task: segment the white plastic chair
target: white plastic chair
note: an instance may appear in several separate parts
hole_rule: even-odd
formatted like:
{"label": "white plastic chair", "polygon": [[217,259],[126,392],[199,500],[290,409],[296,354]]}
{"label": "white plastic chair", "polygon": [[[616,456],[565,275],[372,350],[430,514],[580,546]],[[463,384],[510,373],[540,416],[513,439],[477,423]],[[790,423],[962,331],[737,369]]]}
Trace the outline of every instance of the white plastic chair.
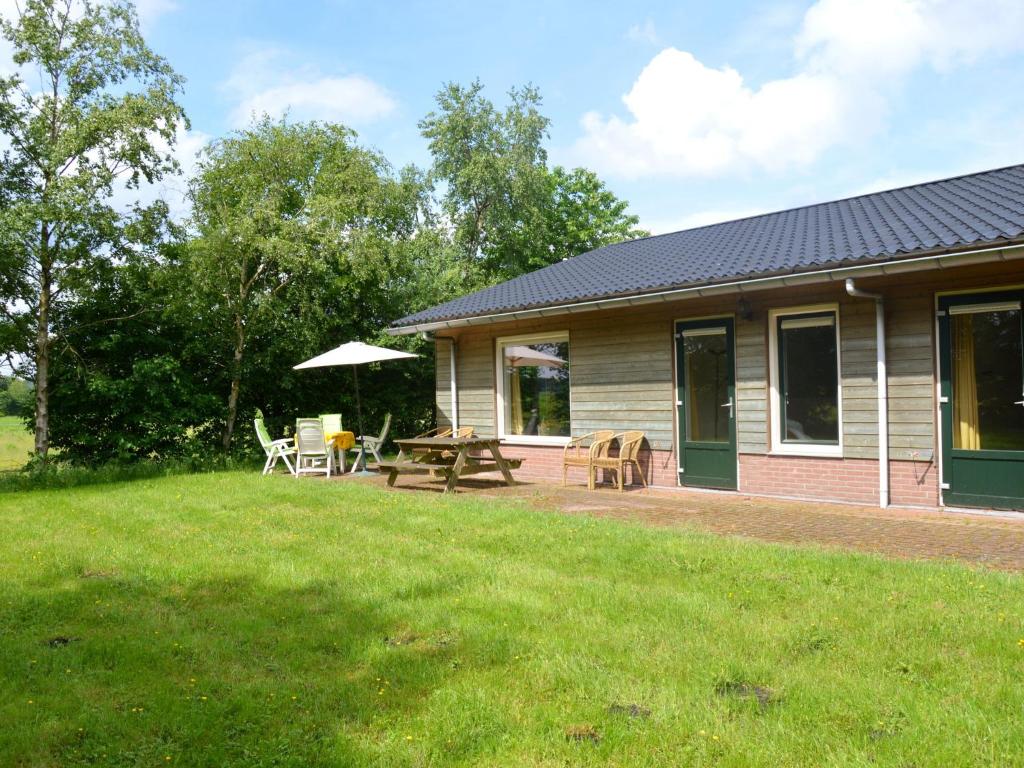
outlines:
{"label": "white plastic chair", "polygon": [[[342,417],[340,413],[332,414],[320,414],[320,418],[324,431],[325,435],[343,431],[342,421]],[[335,462],[342,474],[346,471],[345,455],[346,451],[339,449],[336,450]]]}
{"label": "white plastic chair", "polygon": [[297,454],[295,473],[296,478],[301,474],[324,474],[329,478],[332,472],[334,464],[332,447],[326,444],[323,426],[320,418],[302,418],[296,420],[296,431],[295,435]]}
{"label": "white plastic chair", "polygon": [[290,473],[294,475],[295,470],[288,458],[296,454],[296,448],[291,438],[284,438],[272,441],[262,418],[255,418],[254,427],[260,443],[266,454],[267,458],[262,472],[264,476],[272,473],[279,458],[283,460]]}
{"label": "white plastic chair", "polygon": [[387,413],[381,432],[376,436],[362,436],[357,439],[357,444],[352,450],[357,452],[357,456],[352,466],[351,472],[355,473],[360,466],[361,462],[365,462],[365,453],[370,452],[378,463],[383,461],[380,450],[387,438],[390,428],[392,417],[392,413]]}

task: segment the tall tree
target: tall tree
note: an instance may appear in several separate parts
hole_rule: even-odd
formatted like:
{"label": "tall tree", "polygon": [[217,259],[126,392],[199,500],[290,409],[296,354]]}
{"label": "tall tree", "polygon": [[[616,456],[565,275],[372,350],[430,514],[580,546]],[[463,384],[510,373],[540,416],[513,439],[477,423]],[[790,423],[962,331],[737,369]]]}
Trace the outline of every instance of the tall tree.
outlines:
{"label": "tall tree", "polygon": [[532,250],[527,266],[531,269],[536,269],[612,243],[648,236],[649,232],[638,228],[639,218],[628,213],[628,202],[615,196],[594,172],[583,168],[569,170],[557,165],[549,174],[550,194],[544,204],[544,235],[538,238],[538,248]]}
{"label": "tall tree", "polygon": [[487,274],[502,277],[511,276],[524,270],[523,246],[543,224],[544,203],[549,193],[546,165],[547,157],[543,142],[547,135],[549,120],[540,113],[541,98],[538,90],[530,86],[509,91],[509,105],[502,111],[483,95],[483,83],[475,81],[466,87],[450,82],[436,96],[437,108],[419,122],[421,133],[428,141],[433,160],[430,180],[444,184],[443,211],[453,224],[455,240],[469,258],[480,258]]}
{"label": "tall tree", "polygon": [[479,80],[466,87],[450,82],[436,96],[437,107],[418,124],[422,134],[428,141],[433,160],[429,179],[442,187],[442,209],[452,224],[455,242],[467,260],[478,262],[488,283],[506,279],[603,245],[648,234],[637,228],[638,218],[627,213],[628,203],[617,198],[594,173],[585,169],[548,168],[544,145],[550,121],[540,113],[541,94],[531,86],[509,91],[509,103],[502,111],[486,98]]}
{"label": "tall tree", "polygon": [[415,184],[394,178],[384,158],[355,144],[355,134],[344,126],[318,123],[289,123],[264,117],[249,128],[211,145],[203,155],[191,191],[195,237],[190,256],[193,283],[211,309],[209,333],[211,344],[224,350],[229,374],[222,437],[224,451],[231,448],[247,366],[251,358],[278,378],[322,337],[323,327],[352,327],[375,306],[369,297],[384,288],[395,244],[413,235],[417,225],[418,193]]}
{"label": "tall tree", "polygon": [[9,327],[27,330],[32,336],[23,343],[35,377],[35,455],[45,462],[49,446],[49,369],[52,349],[59,331],[52,325],[55,303],[73,298],[75,277],[122,256],[131,245],[124,240],[124,230],[139,211],[124,213],[111,203],[118,184],[135,189],[143,179],[150,183],[178,167],[171,153],[178,127],[188,122],[177,100],[183,81],[143,40],[133,6],[126,0],[25,0],[13,18],[0,19],[0,31],[12,48],[16,73],[0,79],[0,129],[10,142],[0,162],[0,260],[4,268],[2,312]]}

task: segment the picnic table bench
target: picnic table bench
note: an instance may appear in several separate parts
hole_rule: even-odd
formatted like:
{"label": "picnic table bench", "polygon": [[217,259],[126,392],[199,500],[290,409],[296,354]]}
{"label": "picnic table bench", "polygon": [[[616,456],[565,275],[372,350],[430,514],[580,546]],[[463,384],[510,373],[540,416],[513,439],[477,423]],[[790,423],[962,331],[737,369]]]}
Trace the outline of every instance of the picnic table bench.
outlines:
{"label": "picnic table bench", "polygon": [[[377,466],[380,471],[389,471],[388,486],[394,486],[399,474],[442,474],[447,480],[445,492],[453,492],[460,477],[485,472],[500,471],[506,484],[510,486],[516,484],[510,470],[521,467],[521,460],[504,458],[500,451],[500,439],[492,437],[470,437],[466,438],[438,437],[395,439],[400,451],[395,461],[378,462]],[[484,452],[490,453],[490,457],[482,456]]]}

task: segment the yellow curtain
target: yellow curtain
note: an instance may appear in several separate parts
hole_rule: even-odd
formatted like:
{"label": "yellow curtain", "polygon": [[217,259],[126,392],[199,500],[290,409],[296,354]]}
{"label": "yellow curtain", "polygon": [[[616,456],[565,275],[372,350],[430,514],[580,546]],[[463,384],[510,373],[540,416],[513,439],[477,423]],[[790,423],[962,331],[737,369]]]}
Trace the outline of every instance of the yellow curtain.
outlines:
{"label": "yellow curtain", "polygon": [[686,415],[689,427],[688,439],[698,442],[701,438],[700,415],[697,409],[697,388],[692,371],[692,366],[693,354],[687,354],[686,359],[686,382],[689,392],[689,401]]}
{"label": "yellow curtain", "polygon": [[523,420],[520,373],[519,368],[512,368],[510,372],[509,379],[508,395],[510,406],[510,432],[513,434],[522,435],[524,426]]}
{"label": "yellow curtain", "polygon": [[951,345],[953,376],[953,446],[958,449],[977,450],[981,449],[977,392],[973,320],[969,314],[952,317]]}

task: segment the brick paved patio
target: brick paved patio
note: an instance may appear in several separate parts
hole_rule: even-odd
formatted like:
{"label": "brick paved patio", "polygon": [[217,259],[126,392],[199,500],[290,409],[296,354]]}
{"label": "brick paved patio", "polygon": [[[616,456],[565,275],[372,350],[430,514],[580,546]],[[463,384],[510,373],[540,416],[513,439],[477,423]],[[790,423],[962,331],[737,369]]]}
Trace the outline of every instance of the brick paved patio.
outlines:
{"label": "brick paved patio", "polygon": [[[996,516],[928,510],[882,509],[813,502],[795,501],[732,494],[677,490],[630,491],[620,494],[608,488],[589,493],[586,488],[527,482],[510,489],[492,480],[478,479],[460,481],[462,492],[488,496],[526,499],[535,508],[573,514],[587,514],[666,526],[691,526],[716,533],[787,543],[814,544],[873,552],[903,558],[949,558],[1005,570],[1024,571],[1024,514]],[[440,492],[444,485],[436,481],[403,478],[395,491],[411,493]],[[383,484],[383,478],[367,481]]]}

